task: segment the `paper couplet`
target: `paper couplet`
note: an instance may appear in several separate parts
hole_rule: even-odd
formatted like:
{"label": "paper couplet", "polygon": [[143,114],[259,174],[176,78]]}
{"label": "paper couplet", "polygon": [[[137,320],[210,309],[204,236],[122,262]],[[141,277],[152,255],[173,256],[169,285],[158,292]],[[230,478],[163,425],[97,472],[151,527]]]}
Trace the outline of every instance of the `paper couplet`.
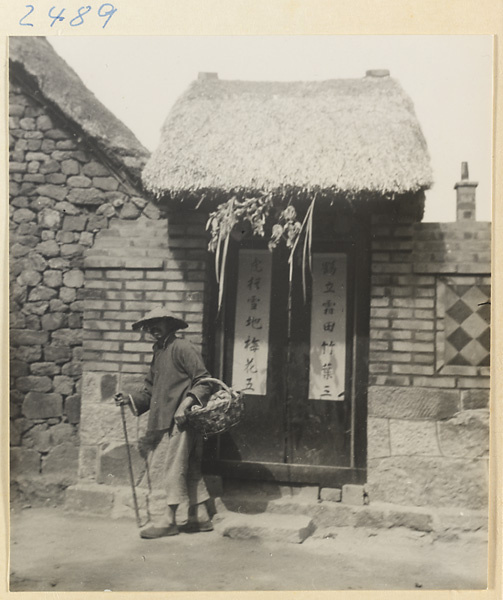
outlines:
{"label": "paper couplet", "polygon": [[346,332],[347,256],[342,253],[315,253],[312,258],[312,297],[311,320],[309,399],[314,400],[326,400],[339,401],[344,400],[346,351]]}
{"label": "paper couplet", "polygon": [[232,385],[236,390],[242,390],[248,394],[265,395],[267,387],[267,374],[270,309],[271,277],[271,253],[267,250],[251,250],[245,249],[239,251],[239,264],[237,290]]}

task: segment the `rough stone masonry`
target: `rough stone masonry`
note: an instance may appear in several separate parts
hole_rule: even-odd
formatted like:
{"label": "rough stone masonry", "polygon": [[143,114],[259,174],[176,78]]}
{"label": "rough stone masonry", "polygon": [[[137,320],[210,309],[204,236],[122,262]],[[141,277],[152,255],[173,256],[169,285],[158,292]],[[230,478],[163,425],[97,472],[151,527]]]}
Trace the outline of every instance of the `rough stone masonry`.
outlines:
{"label": "rough stone masonry", "polygon": [[[34,497],[58,499],[62,490],[76,477],[78,463],[82,360],[84,282],[83,253],[92,247],[97,233],[107,228],[110,218],[135,219],[143,214],[145,219],[158,219],[160,213],[156,207],[145,200],[102,162],[90,149],[85,139],[79,138],[15,84],[11,82],[9,101],[10,199],[10,367],[11,389],[10,419],[11,471],[16,484],[13,491]],[[35,474],[51,476],[49,480],[34,478]]]}

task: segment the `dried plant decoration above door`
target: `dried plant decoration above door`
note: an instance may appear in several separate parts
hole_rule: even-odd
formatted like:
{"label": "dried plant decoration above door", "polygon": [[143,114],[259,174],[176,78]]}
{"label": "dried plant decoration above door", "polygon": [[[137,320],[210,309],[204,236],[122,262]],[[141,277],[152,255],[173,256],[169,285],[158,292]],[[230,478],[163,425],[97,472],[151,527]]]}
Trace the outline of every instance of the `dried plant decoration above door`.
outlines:
{"label": "dried plant decoration above door", "polygon": [[310,247],[311,249],[313,212],[316,193],[306,211],[302,222],[298,220],[297,210],[289,201],[285,208],[275,205],[271,196],[246,198],[241,201],[234,197],[219,205],[216,210],[210,213],[207,224],[211,237],[209,244],[209,250],[215,254],[215,269],[217,281],[219,287],[218,306],[220,310],[222,300],[225,278],[225,270],[229,239],[232,237],[238,241],[251,235],[262,237],[268,237],[268,247],[271,252],[282,242],[290,249],[289,261],[289,281],[292,282],[293,264],[293,258],[302,233],[304,233],[303,258],[303,270],[304,298],[306,289],[305,278],[305,269],[311,264]]}

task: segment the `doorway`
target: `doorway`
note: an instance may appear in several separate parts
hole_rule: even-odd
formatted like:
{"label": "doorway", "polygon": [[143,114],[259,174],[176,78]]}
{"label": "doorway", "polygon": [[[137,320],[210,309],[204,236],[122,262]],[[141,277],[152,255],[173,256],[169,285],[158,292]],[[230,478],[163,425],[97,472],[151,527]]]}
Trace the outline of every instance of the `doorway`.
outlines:
{"label": "doorway", "polygon": [[215,372],[236,389],[243,390],[245,401],[245,416],[239,425],[212,442],[205,471],[225,476],[339,487],[346,483],[364,483],[366,479],[366,441],[369,298],[369,240],[366,222],[350,216],[333,218],[318,219],[308,267],[301,253],[297,253],[290,284],[287,248],[278,248],[271,253],[261,241],[242,241],[229,248],[224,306],[215,328]]}

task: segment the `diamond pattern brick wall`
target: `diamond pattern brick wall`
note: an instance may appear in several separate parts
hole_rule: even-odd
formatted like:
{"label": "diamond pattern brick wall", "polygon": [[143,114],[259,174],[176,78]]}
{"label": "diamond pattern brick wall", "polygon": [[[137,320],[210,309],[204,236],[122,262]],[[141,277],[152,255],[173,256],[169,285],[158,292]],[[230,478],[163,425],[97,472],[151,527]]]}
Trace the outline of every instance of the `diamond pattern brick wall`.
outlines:
{"label": "diamond pattern brick wall", "polygon": [[475,367],[488,367],[490,363],[490,283],[489,277],[454,276],[439,279],[437,286],[437,348],[437,367],[464,367],[468,369]]}
{"label": "diamond pattern brick wall", "polygon": [[488,366],[490,362],[490,331],[488,303],[490,296],[490,286],[482,284],[468,285],[457,284],[453,282],[445,282],[444,300],[445,312],[445,341],[444,356],[446,365],[461,365]]}
{"label": "diamond pattern brick wall", "polygon": [[491,266],[490,261],[491,235],[490,223],[469,222],[443,223],[413,223],[404,215],[381,215],[373,217],[372,230],[372,261],[369,370],[369,384],[380,386],[415,386],[431,388],[472,389],[489,389],[490,307]]}

